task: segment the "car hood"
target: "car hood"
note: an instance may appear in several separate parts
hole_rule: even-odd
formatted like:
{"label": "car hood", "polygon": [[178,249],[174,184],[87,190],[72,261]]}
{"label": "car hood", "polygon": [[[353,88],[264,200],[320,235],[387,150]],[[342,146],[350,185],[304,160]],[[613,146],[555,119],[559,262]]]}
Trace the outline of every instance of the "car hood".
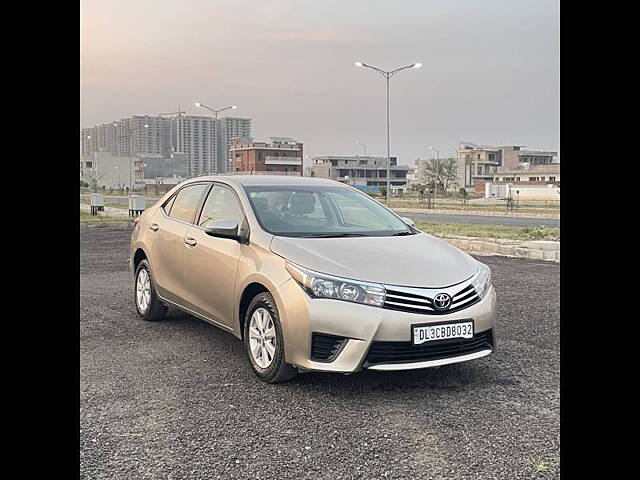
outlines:
{"label": "car hood", "polygon": [[469,278],[477,272],[478,262],[469,255],[443,241],[424,233],[394,237],[303,238],[285,237],[274,236],[271,245],[272,252],[300,266],[322,273],[358,280],[395,285],[437,288],[457,284]]}

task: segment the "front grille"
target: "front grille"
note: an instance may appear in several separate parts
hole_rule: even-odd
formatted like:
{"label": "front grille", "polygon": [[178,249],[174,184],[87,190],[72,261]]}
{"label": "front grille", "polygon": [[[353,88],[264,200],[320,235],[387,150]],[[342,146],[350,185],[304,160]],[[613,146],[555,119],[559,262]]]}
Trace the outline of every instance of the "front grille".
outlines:
{"label": "front grille", "polygon": [[[386,296],[383,308],[402,311],[412,313],[416,313],[430,315],[439,315],[452,313],[468,307],[478,302],[480,299],[472,285],[470,284],[451,296],[452,302],[450,308],[444,311],[438,311],[434,308],[432,297],[409,292],[391,289],[387,288]],[[434,296],[439,291],[430,289],[429,292],[434,292]]]}
{"label": "front grille", "polygon": [[346,343],[348,339],[344,337],[312,332],[311,356],[311,360],[322,362],[330,362],[334,360],[340,352]]}
{"label": "front grille", "polygon": [[475,335],[472,339],[450,340],[439,342],[429,342],[415,346],[410,342],[389,342],[385,341],[373,342],[363,364],[363,368],[378,364],[408,363],[441,359],[473,353],[493,347],[492,330],[488,329]]}

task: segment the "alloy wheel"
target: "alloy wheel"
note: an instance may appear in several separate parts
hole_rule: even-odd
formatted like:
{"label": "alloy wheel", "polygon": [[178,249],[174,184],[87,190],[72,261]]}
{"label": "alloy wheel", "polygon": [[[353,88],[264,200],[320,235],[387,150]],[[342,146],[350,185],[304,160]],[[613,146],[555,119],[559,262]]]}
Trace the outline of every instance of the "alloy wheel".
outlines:
{"label": "alloy wheel", "polygon": [[150,277],[148,272],[144,267],[139,271],[136,286],[136,301],[139,308],[141,312],[145,312],[149,306],[151,299],[151,290]]}
{"label": "alloy wheel", "polygon": [[249,345],[252,357],[256,364],[261,368],[266,369],[272,363],[275,356],[276,348],[276,335],[275,326],[271,314],[264,308],[258,308],[253,313],[250,320],[249,329]]}

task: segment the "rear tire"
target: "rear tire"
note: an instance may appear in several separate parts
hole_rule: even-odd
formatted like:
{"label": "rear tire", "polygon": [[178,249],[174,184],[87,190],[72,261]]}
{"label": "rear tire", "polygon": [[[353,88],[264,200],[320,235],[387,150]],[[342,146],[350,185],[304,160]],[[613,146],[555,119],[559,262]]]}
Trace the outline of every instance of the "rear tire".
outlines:
{"label": "rear tire", "polygon": [[275,383],[287,381],[293,378],[298,374],[297,369],[285,362],[285,354],[283,334],[276,304],[271,294],[266,291],[255,296],[248,307],[244,322],[244,344],[249,362],[257,376],[262,380],[269,383]]}
{"label": "rear tire", "polygon": [[139,264],[136,270],[134,278],[134,300],[138,314],[146,321],[157,321],[162,319],[165,315],[168,309],[166,305],[161,302],[157,295],[150,267],[148,262],[145,258]]}

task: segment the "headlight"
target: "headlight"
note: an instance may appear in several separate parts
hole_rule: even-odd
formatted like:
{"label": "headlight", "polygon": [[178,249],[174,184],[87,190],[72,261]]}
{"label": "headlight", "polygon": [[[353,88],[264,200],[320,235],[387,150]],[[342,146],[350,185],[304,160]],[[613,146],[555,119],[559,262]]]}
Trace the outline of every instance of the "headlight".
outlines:
{"label": "headlight", "polygon": [[479,271],[476,275],[471,282],[475,290],[479,296],[479,298],[483,298],[486,293],[491,285],[491,272],[489,267],[483,263],[479,263]]}
{"label": "headlight", "polygon": [[301,267],[287,262],[286,269],[301,286],[311,297],[335,299],[352,302],[376,306],[383,306],[385,300],[386,292],[385,288],[379,284],[356,281],[319,273]]}

